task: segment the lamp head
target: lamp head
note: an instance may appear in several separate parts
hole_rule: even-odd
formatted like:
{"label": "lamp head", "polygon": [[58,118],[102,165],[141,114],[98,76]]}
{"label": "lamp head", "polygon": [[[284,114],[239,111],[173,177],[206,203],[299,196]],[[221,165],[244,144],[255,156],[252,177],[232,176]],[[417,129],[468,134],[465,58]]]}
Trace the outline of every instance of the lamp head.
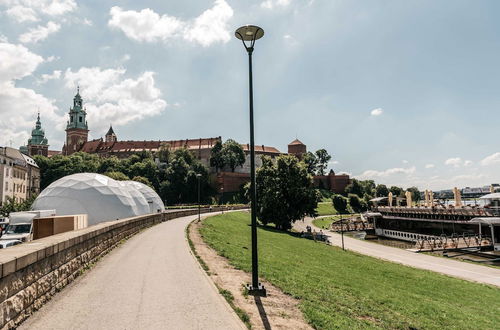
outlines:
{"label": "lamp head", "polygon": [[239,28],[235,31],[235,36],[239,39],[245,41],[254,41],[259,39],[263,37],[264,35],[264,30],[261,28],[257,26],[251,25],[246,25]]}

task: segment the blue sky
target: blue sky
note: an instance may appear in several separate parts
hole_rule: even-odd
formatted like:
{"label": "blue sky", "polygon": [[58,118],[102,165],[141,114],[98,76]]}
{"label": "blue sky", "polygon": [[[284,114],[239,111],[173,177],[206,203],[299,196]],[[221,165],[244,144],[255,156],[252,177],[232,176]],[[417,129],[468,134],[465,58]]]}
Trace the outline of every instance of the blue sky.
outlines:
{"label": "blue sky", "polygon": [[500,43],[498,14],[500,5],[497,1],[336,1],[332,0],[192,1],[156,1],[0,0],[0,145],[20,146],[26,142],[39,108],[51,149],[61,149],[65,137],[64,128],[67,113],[78,83],[89,113],[88,120],[92,138],[102,137],[111,123],[120,139],[179,139],[220,136],[248,143],[247,56],[240,42],[232,36],[236,27],[251,23],[263,27],[266,34],[256,45],[254,56],[256,143],[273,146],[285,152],[287,144],[297,137],[312,150],[324,148],[333,156],[331,168],[364,179],[373,179],[381,183],[435,189],[484,185],[500,181],[500,153],[497,115],[500,104]]}

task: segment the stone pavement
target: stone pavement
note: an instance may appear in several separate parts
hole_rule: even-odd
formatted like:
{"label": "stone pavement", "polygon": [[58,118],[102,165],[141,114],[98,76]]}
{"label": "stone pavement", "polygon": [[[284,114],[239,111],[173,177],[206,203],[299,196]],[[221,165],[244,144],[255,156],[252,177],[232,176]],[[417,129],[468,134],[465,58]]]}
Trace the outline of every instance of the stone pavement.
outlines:
{"label": "stone pavement", "polygon": [[[455,277],[467,280],[496,286],[500,287],[500,269],[486,266],[480,265],[434,256],[407,251],[403,249],[386,246],[371,242],[357,239],[344,235],[344,245],[346,249],[362,254],[394,262],[413,267],[428,270]],[[322,229],[317,227],[312,224],[312,218],[307,218],[303,221],[298,221],[294,224],[294,228],[298,231],[306,231],[306,226],[309,225],[318,232]],[[341,246],[341,235],[327,230],[323,230],[333,245]]]}
{"label": "stone pavement", "polygon": [[50,301],[21,325],[20,329],[247,329],[224,300],[191,253],[185,235],[185,229],[189,222],[198,216],[190,216],[165,222],[150,228],[134,236],[104,257],[90,270],[61,291]]}

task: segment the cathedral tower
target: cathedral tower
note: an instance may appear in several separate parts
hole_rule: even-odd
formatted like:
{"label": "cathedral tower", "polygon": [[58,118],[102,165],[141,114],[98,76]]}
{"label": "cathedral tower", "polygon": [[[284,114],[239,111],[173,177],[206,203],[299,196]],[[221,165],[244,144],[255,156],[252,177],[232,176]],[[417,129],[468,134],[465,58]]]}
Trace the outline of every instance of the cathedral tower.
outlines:
{"label": "cathedral tower", "polygon": [[74,101],[73,108],[70,108],[69,115],[69,121],[67,122],[66,135],[66,142],[63,148],[63,155],[70,155],[75,152],[79,151],[84,143],[88,141],[88,125],[86,119],[86,110],[82,106],[83,101],[79,93],[79,86],[77,92],[73,100]]}
{"label": "cathedral tower", "polygon": [[31,136],[28,140],[28,145],[20,148],[20,151],[30,156],[41,155],[48,156],[48,141],[45,137],[45,133],[41,125],[40,117],[40,113],[38,113],[37,119],[35,127],[31,132]]}

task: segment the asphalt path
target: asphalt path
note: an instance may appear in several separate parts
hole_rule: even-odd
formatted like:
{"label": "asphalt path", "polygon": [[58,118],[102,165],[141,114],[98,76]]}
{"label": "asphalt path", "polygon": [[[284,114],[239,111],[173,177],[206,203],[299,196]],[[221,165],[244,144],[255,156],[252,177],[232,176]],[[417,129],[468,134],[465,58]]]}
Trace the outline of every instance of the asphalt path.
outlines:
{"label": "asphalt path", "polygon": [[[428,270],[467,280],[496,286],[500,287],[500,269],[496,268],[459,261],[445,258],[407,251],[403,249],[391,247],[367,241],[357,239],[344,235],[344,244],[345,248],[362,254],[422,269]],[[299,231],[306,231],[306,226],[309,225],[318,232],[322,229],[314,226],[311,218],[306,218],[304,222],[300,221],[295,222],[294,228]],[[327,230],[323,230],[324,234],[328,236],[332,245],[341,246],[341,235]]]}
{"label": "asphalt path", "polygon": [[247,329],[218,292],[214,285],[201,268],[191,252],[185,236],[185,227],[198,216],[189,216],[165,222],[147,229],[131,238],[104,257],[90,270],[54,296],[50,301],[21,325],[20,329],[213,329]]}

